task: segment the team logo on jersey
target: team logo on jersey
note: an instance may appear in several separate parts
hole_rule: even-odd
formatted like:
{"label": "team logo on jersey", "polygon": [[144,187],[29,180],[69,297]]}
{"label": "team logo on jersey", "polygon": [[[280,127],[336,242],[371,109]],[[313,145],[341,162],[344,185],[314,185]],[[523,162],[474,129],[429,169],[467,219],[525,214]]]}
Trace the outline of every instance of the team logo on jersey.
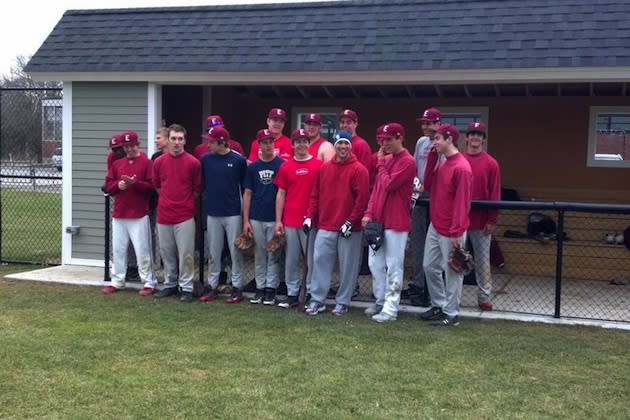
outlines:
{"label": "team logo on jersey", "polygon": [[273,170],[268,169],[266,170],[262,170],[258,172],[260,184],[267,185],[272,183],[274,174],[276,172]]}
{"label": "team logo on jersey", "polygon": [[299,176],[307,175],[309,172],[308,168],[298,168],[295,173]]}

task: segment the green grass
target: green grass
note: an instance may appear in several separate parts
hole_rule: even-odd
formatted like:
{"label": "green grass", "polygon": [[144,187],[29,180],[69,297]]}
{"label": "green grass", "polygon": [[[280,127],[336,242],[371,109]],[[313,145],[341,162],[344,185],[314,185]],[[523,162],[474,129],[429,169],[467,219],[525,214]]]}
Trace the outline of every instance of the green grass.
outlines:
{"label": "green grass", "polygon": [[460,326],[439,330],[403,313],[396,323],[381,325],[368,320],[357,308],[339,319],[327,314],[311,317],[277,308],[243,304],[229,305],[222,302],[183,304],[174,299],[141,298],[132,290],[105,297],[95,288],[0,280],[0,418],[28,418],[44,416],[55,418],[389,418],[628,418],[628,393],[630,385],[629,333],[622,331],[513,322],[464,320]]}
{"label": "green grass", "polygon": [[2,259],[6,261],[30,261],[44,264],[51,263],[59,263],[61,255],[61,194],[57,193],[30,191],[17,191],[4,188],[1,192],[2,206]]}

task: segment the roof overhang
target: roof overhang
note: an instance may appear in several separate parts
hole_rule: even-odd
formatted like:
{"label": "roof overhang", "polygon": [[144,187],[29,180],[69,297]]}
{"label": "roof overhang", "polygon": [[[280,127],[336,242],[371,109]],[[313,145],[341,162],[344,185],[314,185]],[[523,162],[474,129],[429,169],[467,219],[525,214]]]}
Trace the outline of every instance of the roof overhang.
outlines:
{"label": "roof overhang", "polygon": [[82,73],[62,72],[30,73],[34,80],[39,81],[90,82],[148,82],[162,84],[243,85],[305,85],[390,84],[394,85],[417,84],[442,84],[533,83],[596,82],[630,82],[630,67],[590,67],[588,68],[538,68],[463,70],[392,71],[332,72],[160,72],[104,72]]}

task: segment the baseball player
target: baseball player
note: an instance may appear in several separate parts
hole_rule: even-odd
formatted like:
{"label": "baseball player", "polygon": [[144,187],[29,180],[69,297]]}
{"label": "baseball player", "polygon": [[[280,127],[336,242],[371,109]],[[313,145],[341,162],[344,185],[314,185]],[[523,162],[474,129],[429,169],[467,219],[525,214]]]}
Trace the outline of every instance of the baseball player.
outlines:
{"label": "baseball player", "polygon": [[112,283],[101,290],[107,294],[114,293],[124,288],[127,266],[127,251],[130,240],[133,245],[138,264],[138,273],[144,286],[139,292],[143,297],[153,294],[157,285],[153,270],[150,226],[148,214],[150,197],[153,191],[152,178],[153,163],[139,149],[139,142],[137,133],[133,131],[122,132],[118,137],[125,153],[125,157],[114,161],[106,176],[105,185],[106,192],[114,197],[113,221],[112,226],[113,250],[113,268],[111,278]]}
{"label": "baseball player", "polygon": [[352,137],[352,152],[363,166],[370,172],[372,169],[373,160],[372,159],[372,152],[369,145],[366,140],[361,137],[357,134],[358,120],[358,115],[353,109],[344,109],[339,115],[339,130],[345,130],[351,133]]}
{"label": "baseball player", "polygon": [[164,266],[164,288],[155,295],[159,298],[177,295],[179,291],[178,284],[181,289],[180,301],[185,302],[191,302],[193,289],[195,223],[194,219],[197,198],[201,192],[202,188],[201,168],[199,162],[196,158],[185,151],[186,137],[186,130],[182,125],[174,124],[169,127],[168,152],[159,157],[154,163],[153,172],[153,184],[159,195],[157,211],[157,221],[160,252]]}
{"label": "baseball player", "polygon": [[329,161],[335,154],[334,146],[329,142],[321,137],[321,133],[322,119],[320,114],[312,113],[307,115],[304,121],[304,129],[308,136],[309,140],[309,154],[324,162]]}
{"label": "baseball player", "polygon": [[[475,256],[475,273],[478,286],[478,305],[481,310],[493,310],[491,298],[492,288],[490,264],[490,248],[492,236],[497,224],[499,210],[486,208],[472,208],[470,212],[470,226],[467,233]],[[496,160],[483,150],[483,145],[486,140],[486,125],[480,121],[468,123],[466,134],[467,151],[464,155],[471,166],[473,178],[472,185],[472,200],[501,200],[501,182],[500,169]]]}
{"label": "baseball player", "polygon": [[[431,192],[430,209],[430,223],[425,243],[423,265],[431,300],[431,309],[421,314],[421,319],[429,321],[436,326],[459,325],[458,315],[463,285],[463,275],[454,272],[448,265],[449,254],[454,247],[459,247],[465,244],[467,230],[469,226],[469,216],[472,187],[472,170],[466,158],[458,151],[457,144],[459,132],[455,126],[443,123],[437,130],[434,140],[434,145],[429,154],[425,175],[425,188]],[[446,159],[438,160],[438,153],[444,155]]]}
{"label": "baseball player", "polygon": [[331,314],[338,316],[346,314],[359,270],[362,241],[361,228],[361,219],[365,211],[369,197],[369,176],[367,170],[352,153],[352,134],[341,129],[335,136],[335,157],[324,163],[318,172],[311,196],[306,218],[302,226],[307,230],[312,227],[312,221],[316,219],[318,228],[315,238],[313,264],[308,270],[312,270],[311,297],[305,312],[310,315],[316,315],[326,310],[325,301],[328,292],[335,263],[338,257],[340,285],[336,295],[336,305]]}
{"label": "baseball player", "polygon": [[113,162],[126,156],[123,148],[122,143],[123,138],[121,136],[122,132],[117,134],[113,135],[110,139],[109,143],[110,149],[107,156],[107,171],[112,167]]}
{"label": "baseball player", "polygon": [[[287,112],[280,108],[272,108],[268,113],[267,122],[267,130],[274,135],[274,146],[273,151],[275,156],[279,156],[282,160],[287,160],[293,156],[293,150],[291,140],[282,133],[287,120],[286,113]],[[250,153],[248,159],[248,163],[251,163],[260,158],[261,154],[259,145],[258,137],[252,141]]]}
{"label": "baseball player", "polygon": [[231,150],[229,146],[230,133],[223,127],[212,127],[208,133],[209,144],[213,152],[207,153],[202,157],[201,166],[204,182],[204,207],[207,218],[207,232],[209,247],[209,253],[207,285],[200,299],[203,303],[216,299],[221,269],[221,258],[224,246],[224,233],[227,237],[227,241],[232,261],[231,278],[233,288],[231,295],[226,299],[226,303],[237,303],[243,301],[242,288],[242,278],[243,256],[234,244],[234,240],[241,233],[243,224],[241,212],[242,208],[242,193],[247,167],[246,159],[240,154]]}
{"label": "baseball player", "polygon": [[378,322],[395,321],[397,318],[403,281],[405,248],[407,243],[408,233],[411,228],[411,216],[409,210],[409,201],[413,186],[413,180],[416,175],[416,166],[413,157],[403,146],[405,133],[404,127],[398,123],[389,123],[383,127],[381,137],[382,145],[377,156],[377,172],[374,186],[365,215],[362,220],[363,227],[373,220],[384,224],[384,243],[378,250],[369,253],[369,264],[373,277],[373,289],[376,299],[375,303],[364,312]]}
{"label": "baseball player", "polygon": [[280,281],[280,250],[273,252],[267,252],[264,245],[273,238],[275,231],[275,205],[278,188],[273,182],[280,168],[284,161],[276,153],[276,133],[264,128],[259,134],[256,141],[260,149],[260,157],[248,166],[245,180],[243,200],[243,232],[253,234],[255,242],[255,266],[256,294],[249,302],[255,304],[274,305],[276,301],[276,290]]}
{"label": "baseball player", "polygon": [[[412,213],[411,250],[413,263],[411,281],[409,287],[409,293],[410,303],[415,306],[430,306],[429,294],[426,285],[426,281],[424,271],[422,264],[424,257],[424,247],[428,222],[429,210],[427,206],[418,203],[413,206]],[[434,136],[442,121],[442,115],[440,110],[436,108],[427,108],[417,120],[420,122],[423,135],[417,141],[415,147],[414,156],[417,168],[417,177],[419,181],[419,187],[416,192],[419,198],[429,198],[430,194],[424,187],[424,174],[427,163],[427,158],[433,143]]]}
{"label": "baseball player", "polygon": [[[285,262],[285,279],[287,287],[287,298],[277,304],[281,308],[291,308],[297,306],[300,287],[300,249],[302,254],[308,251],[307,257],[308,266],[312,267],[313,248],[316,229],[313,229],[308,237],[308,250],[307,249],[307,236],[302,227],[308,208],[310,195],[318,172],[323,162],[309,154],[309,138],[304,128],[292,131],[291,139],[295,155],[281,166],[274,181],[278,188],[276,199],[276,233],[286,235]],[[307,277],[307,291],[310,287],[310,277]],[[309,276],[313,272],[309,270]]]}
{"label": "baseball player", "polygon": [[[201,157],[212,150],[208,143],[210,139],[207,134],[202,135],[202,140],[200,144],[196,146],[193,152],[194,156],[201,161]],[[214,127],[220,128],[225,128],[223,121],[221,116],[217,115],[209,115],[206,119],[206,130],[208,131]],[[228,143],[230,149],[243,156],[245,155],[244,150],[239,142],[233,139],[229,139]]]}
{"label": "baseball player", "polygon": [[[157,205],[158,197],[157,192],[153,190],[150,201],[149,208],[149,215],[151,226],[151,233],[153,248],[153,261],[156,268],[160,266],[159,243],[157,233]],[[151,161],[154,161],[166,151],[168,144],[169,131],[167,127],[161,127],[156,131],[155,138],[155,145],[157,149],[151,157]]]}

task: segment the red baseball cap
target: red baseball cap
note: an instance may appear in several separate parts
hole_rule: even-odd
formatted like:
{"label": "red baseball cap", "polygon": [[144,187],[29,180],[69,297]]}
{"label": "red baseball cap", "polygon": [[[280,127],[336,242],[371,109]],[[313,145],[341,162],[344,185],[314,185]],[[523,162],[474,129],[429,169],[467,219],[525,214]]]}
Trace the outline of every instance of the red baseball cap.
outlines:
{"label": "red baseball cap", "polygon": [[481,121],[473,121],[468,124],[466,134],[477,132],[482,134],[485,138],[486,134],[486,125]]}
{"label": "red baseball cap", "polygon": [[291,135],[291,141],[293,142],[299,139],[303,138],[308,140],[308,136],[304,129],[297,129],[293,131]]}
{"label": "red baseball cap", "polygon": [[259,143],[260,142],[266,139],[268,139],[275,140],[275,136],[270,130],[266,129],[261,129],[257,131],[256,139]]}
{"label": "red baseball cap", "polygon": [[221,127],[211,127],[209,130],[207,135],[203,135],[202,137],[209,141],[228,142],[230,139],[230,134],[225,128]]}
{"label": "red baseball cap", "polygon": [[344,118],[342,117],[348,118],[355,122],[358,122],[358,116],[356,112],[350,109],[346,109],[339,114],[339,119]]}
{"label": "red baseball cap", "polygon": [[442,117],[441,111],[439,109],[435,108],[428,108],[430,109],[426,109],[423,113],[417,120],[422,122],[423,121],[435,123],[436,122],[440,122]]}
{"label": "red baseball cap", "polygon": [[123,146],[123,142],[122,133],[117,133],[112,136],[109,141],[109,146],[111,149],[118,148]]}
{"label": "red baseball cap", "polygon": [[381,138],[398,137],[405,137],[405,129],[401,124],[394,122],[387,124],[383,126],[382,131]]}
{"label": "red baseball cap", "polygon": [[223,126],[224,124],[221,116],[217,115],[209,115],[206,119],[206,129],[209,129],[208,130],[213,127],[219,126]]}
{"label": "red baseball cap", "polygon": [[317,123],[315,124],[321,125],[322,123],[322,119],[320,114],[312,113],[311,114],[307,114],[306,119],[305,117],[304,123]]}
{"label": "red baseball cap", "polygon": [[445,138],[452,137],[454,143],[458,141],[459,137],[460,134],[458,129],[454,125],[448,124],[443,124],[445,125],[440,125],[440,126],[437,130],[438,133],[442,134]]}
{"label": "red baseball cap", "polygon": [[139,145],[139,143],[138,134],[134,131],[129,131],[121,132],[120,137],[122,141],[122,145]]}
{"label": "red baseball cap", "polygon": [[284,120],[286,122],[287,120],[286,111],[280,108],[273,108],[269,111],[268,116],[269,119],[273,119],[275,118]]}

